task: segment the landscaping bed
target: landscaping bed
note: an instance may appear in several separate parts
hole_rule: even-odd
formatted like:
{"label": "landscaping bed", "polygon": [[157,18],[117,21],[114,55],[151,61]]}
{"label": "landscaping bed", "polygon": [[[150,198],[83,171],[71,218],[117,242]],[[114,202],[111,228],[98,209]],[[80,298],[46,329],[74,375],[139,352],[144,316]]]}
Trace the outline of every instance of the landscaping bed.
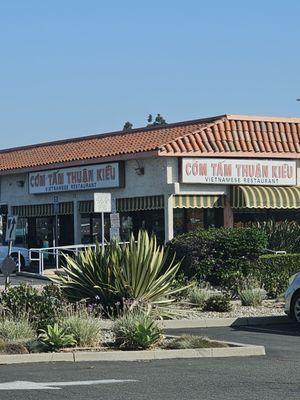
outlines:
{"label": "landscaping bed", "polygon": [[[253,267],[265,245],[265,239],[257,229],[199,231],[189,242],[183,236],[173,243],[186,254],[193,254],[194,259],[186,260],[185,269],[193,267],[196,274],[189,277],[182,274],[181,263],[162,246],[158,246],[155,236],[150,236],[142,230],[136,238],[132,236],[129,243],[123,245],[113,242],[105,246],[96,245],[95,249],[89,248],[75,256],[65,256],[64,274],[50,278],[55,283],[38,289],[26,284],[8,288],[0,293],[0,359],[11,353],[17,360],[17,356],[48,360],[72,358],[106,357],[114,360],[114,355],[126,359],[154,359],[158,357],[195,356],[202,354],[209,357],[216,352],[228,355],[227,350],[240,349],[241,346],[212,341],[201,337],[165,338],[163,328],[166,320],[174,319],[175,325],[186,320],[199,322],[239,318],[284,316],[283,303],[275,299],[282,294],[288,274],[281,275],[279,285],[274,272],[271,284],[267,286]],[[195,252],[188,251],[192,242]],[[247,354],[252,354],[252,347]],[[235,350],[237,355],[241,350]]]}
{"label": "landscaping bed", "polygon": [[[146,349],[132,348],[131,349],[119,347],[114,340],[104,341],[99,346],[87,347],[76,347],[78,346],[57,348],[55,352],[60,353],[87,352],[120,352],[118,351],[126,352],[143,351],[166,350],[200,349],[205,348],[222,348],[235,347],[235,345],[224,342],[212,340],[206,337],[194,335],[183,335],[178,337],[164,336],[161,338],[160,342]],[[39,341],[31,342],[16,341],[12,342],[8,341],[0,343],[0,355],[19,354],[30,354],[45,353],[45,347],[38,347]],[[113,336],[109,330],[105,336]]]}
{"label": "landscaping bed", "polygon": [[8,353],[0,352],[0,364],[55,362],[106,361],[137,361],[167,359],[203,358],[212,357],[233,357],[258,356],[265,355],[265,350],[264,346],[248,345],[237,343],[218,341],[214,341],[198,336],[185,335],[180,337],[165,337],[159,345],[145,350],[126,350],[115,347],[110,343],[103,343],[101,347],[92,347],[88,348],[80,347],[65,348],[54,352],[26,353],[17,354],[12,352]]}
{"label": "landscaping bed", "polygon": [[203,311],[196,307],[191,307],[190,305],[178,304],[174,304],[169,308],[174,311],[174,319],[181,319],[185,320],[200,319],[228,318],[249,317],[257,317],[280,316],[284,316],[284,302],[277,300],[271,299],[269,300],[264,300],[261,305],[251,306],[242,306],[240,300],[235,300],[231,302],[232,309],[227,312],[207,311]]}

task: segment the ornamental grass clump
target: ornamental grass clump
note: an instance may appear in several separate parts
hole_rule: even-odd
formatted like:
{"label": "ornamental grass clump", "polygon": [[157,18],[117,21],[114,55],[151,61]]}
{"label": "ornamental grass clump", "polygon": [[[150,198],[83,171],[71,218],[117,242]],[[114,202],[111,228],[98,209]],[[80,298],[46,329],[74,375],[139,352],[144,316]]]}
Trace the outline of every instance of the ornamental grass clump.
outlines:
{"label": "ornamental grass clump", "polygon": [[239,295],[241,302],[242,306],[252,306],[254,307],[262,305],[262,303],[265,297],[265,293],[262,289],[258,288],[247,288],[239,291]]}
{"label": "ornamental grass clump", "polygon": [[190,335],[186,334],[188,335],[183,335],[179,337],[167,339],[164,343],[162,347],[165,349],[188,349],[209,348],[220,348],[227,347],[229,346],[225,343],[214,341],[202,336]]}
{"label": "ornamental grass clump", "polygon": [[113,242],[104,246],[97,244],[96,249],[89,248],[82,252],[74,258],[66,256],[66,265],[64,269],[65,274],[51,279],[59,284],[64,294],[72,301],[78,301],[85,299],[92,303],[96,300],[106,309],[122,306],[124,300],[131,300],[131,309],[142,304],[153,306],[165,306],[175,300],[170,296],[185,289],[181,288],[174,289],[172,285],[181,263],[167,262],[168,255],[163,246],[158,246],[155,235],[150,237],[145,231],[140,231],[136,240],[132,234],[129,243],[123,245]]}
{"label": "ornamental grass clump", "polygon": [[155,346],[161,341],[163,337],[161,328],[158,325],[156,321],[151,315],[147,314],[141,310],[136,309],[126,313],[115,321],[112,329],[115,336],[115,343],[119,348],[131,350],[144,350]]}
{"label": "ornamental grass clump", "polygon": [[211,296],[211,292],[209,291],[207,287],[200,287],[195,285],[188,289],[187,298],[188,302],[193,306],[197,306],[198,307],[203,308],[206,302],[209,298]]}
{"label": "ornamental grass clump", "polygon": [[218,294],[211,295],[207,301],[206,301],[204,306],[203,309],[205,311],[226,312],[227,312],[231,311],[232,307],[230,299],[230,296],[227,294],[218,293]]}
{"label": "ornamental grass clump", "polygon": [[82,347],[95,347],[100,345],[102,337],[102,331],[99,319],[92,316],[85,317],[78,315],[74,315],[62,319],[61,325],[65,332],[72,335],[76,341],[77,346]]}
{"label": "ornamental grass clump", "polygon": [[16,341],[25,342],[30,341],[35,339],[36,335],[35,331],[29,322],[25,319],[16,320],[9,318],[7,319],[0,319],[0,338],[6,341],[13,342],[18,342]]}

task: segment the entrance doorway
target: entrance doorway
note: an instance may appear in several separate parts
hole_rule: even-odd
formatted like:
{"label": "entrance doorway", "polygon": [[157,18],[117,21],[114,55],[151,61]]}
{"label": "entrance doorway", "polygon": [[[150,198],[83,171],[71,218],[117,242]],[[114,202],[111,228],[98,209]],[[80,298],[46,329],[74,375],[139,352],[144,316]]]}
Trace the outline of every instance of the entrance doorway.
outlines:
{"label": "entrance doorway", "polygon": [[[29,248],[40,248],[53,247],[55,242],[55,230],[56,220],[55,216],[50,216],[48,217],[36,217],[28,218],[28,244]],[[57,219],[58,229],[58,246],[63,246],[70,245],[74,244],[74,224],[73,215],[59,215]]]}

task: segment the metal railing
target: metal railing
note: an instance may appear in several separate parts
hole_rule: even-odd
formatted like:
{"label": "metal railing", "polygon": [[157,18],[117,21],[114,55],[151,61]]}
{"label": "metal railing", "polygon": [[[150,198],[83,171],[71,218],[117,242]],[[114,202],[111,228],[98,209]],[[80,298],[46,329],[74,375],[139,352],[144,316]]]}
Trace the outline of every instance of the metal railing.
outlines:
{"label": "metal railing", "polygon": [[[53,256],[55,260],[55,269],[58,270],[59,268],[59,258],[67,253],[71,253],[77,255],[82,251],[88,248],[96,248],[96,244],[78,244],[80,245],[59,246],[55,247],[41,248],[33,248],[29,249],[29,258],[30,262],[34,261],[38,261],[38,272],[40,275],[44,275],[45,260],[45,256]],[[19,264],[20,266],[20,261]]]}
{"label": "metal railing", "polygon": [[21,270],[21,251],[20,250],[17,252],[18,256],[18,263],[17,268],[18,266],[18,271],[20,274]]}
{"label": "metal railing", "polygon": [[286,254],[288,253],[284,250],[277,250],[265,249],[266,251],[272,254]]}
{"label": "metal railing", "polygon": [[[45,255],[49,256],[50,255],[54,257],[55,261],[55,268],[57,271],[60,267],[60,262],[59,258],[65,254],[71,253],[77,256],[80,252],[88,248],[96,249],[96,244],[80,244],[76,245],[60,246],[55,247],[41,248],[33,248],[29,249],[29,258],[30,262],[34,261],[38,262],[38,274],[43,276],[45,267]],[[129,242],[121,242],[118,244],[125,244]],[[20,259],[19,261],[19,272],[20,270]],[[108,244],[106,243],[103,245],[105,246]],[[102,246],[101,244],[98,245]],[[37,254],[37,256],[34,255]]]}

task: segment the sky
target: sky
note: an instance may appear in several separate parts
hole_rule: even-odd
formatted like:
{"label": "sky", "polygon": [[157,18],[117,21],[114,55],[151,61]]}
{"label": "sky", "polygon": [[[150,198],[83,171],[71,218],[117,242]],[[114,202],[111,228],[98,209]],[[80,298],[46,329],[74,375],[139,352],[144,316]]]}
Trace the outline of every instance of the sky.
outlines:
{"label": "sky", "polygon": [[148,114],[162,113],[168,123],[223,114],[240,114],[300,116],[300,102],[295,102],[300,95],[300,26],[299,22],[300,4],[298,0],[251,0],[246,1],[200,0],[113,0],[109,1],[95,0],[0,0],[0,149],[122,129],[124,122],[129,121],[136,127],[145,126]]}

